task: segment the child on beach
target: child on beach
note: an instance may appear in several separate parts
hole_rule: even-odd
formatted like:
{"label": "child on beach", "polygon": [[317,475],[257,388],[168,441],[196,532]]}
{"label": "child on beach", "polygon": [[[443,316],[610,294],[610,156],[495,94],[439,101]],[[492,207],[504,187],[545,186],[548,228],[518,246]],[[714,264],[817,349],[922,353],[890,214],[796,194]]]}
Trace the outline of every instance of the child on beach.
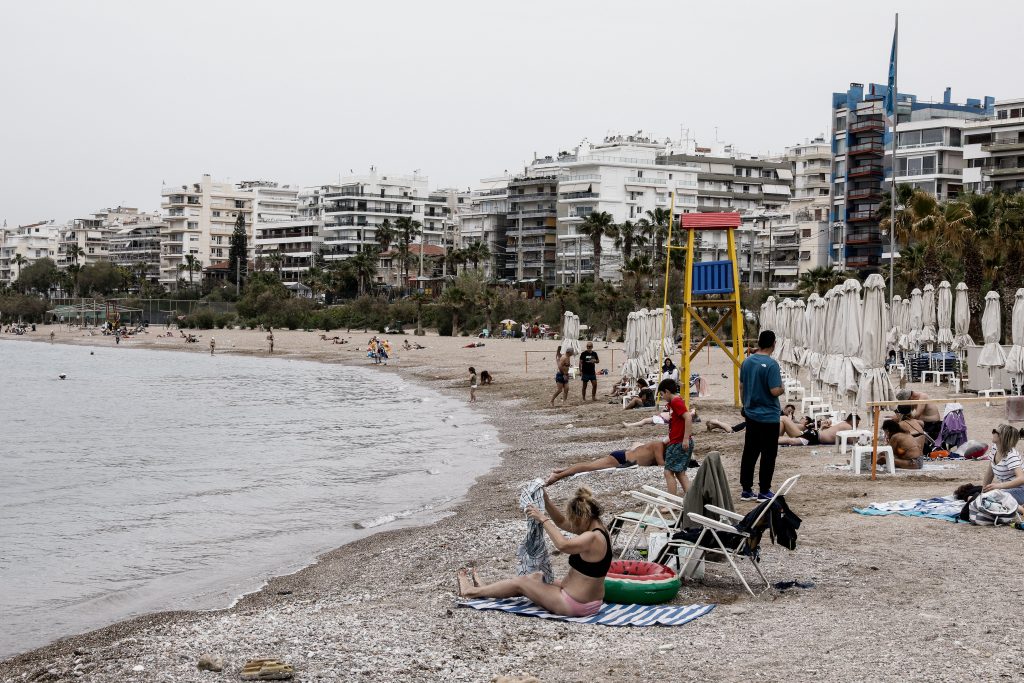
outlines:
{"label": "child on beach", "polygon": [[475,393],[478,386],[477,374],[474,367],[469,367],[470,377],[470,402],[476,402],[476,397]]}
{"label": "child on beach", "polygon": [[669,437],[664,456],[665,460],[664,471],[668,493],[675,495],[677,491],[677,480],[685,495],[689,486],[687,470],[694,448],[692,436],[692,418],[685,403],[679,395],[680,386],[675,380],[665,379],[658,385],[658,391],[665,400],[670,414]]}

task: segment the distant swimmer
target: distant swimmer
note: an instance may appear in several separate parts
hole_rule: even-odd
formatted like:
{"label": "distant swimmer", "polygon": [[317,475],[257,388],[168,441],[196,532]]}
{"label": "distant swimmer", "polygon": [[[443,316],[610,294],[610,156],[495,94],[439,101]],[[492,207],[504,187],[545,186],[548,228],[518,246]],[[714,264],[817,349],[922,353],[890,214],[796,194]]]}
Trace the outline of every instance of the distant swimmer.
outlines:
{"label": "distant swimmer", "polygon": [[65,380],[67,376],[65,373],[60,373],[58,376],[60,380]]}

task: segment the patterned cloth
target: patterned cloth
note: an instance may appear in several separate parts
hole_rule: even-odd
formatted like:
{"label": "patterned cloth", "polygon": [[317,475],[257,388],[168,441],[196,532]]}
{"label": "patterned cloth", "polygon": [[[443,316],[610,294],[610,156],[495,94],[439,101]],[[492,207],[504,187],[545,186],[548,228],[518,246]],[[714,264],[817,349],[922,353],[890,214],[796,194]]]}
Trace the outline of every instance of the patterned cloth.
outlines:
{"label": "patterned cloth", "polygon": [[853,508],[858,514],[874,516],[882,516],[894,514],[932,518],[955,522],[959,522],[959,516],[965,501],[957,500],[952,496],[946,496],[927,499],[905,500],[877,503],[873,503],[865,508]]}
{"label": "patterned cloth", "polygon": [[[529,517],[526,537],[517,550],[517,557],[519,562],[518,575],[526,575],[539,571],[543,573],[544,583],[551,583],[554,577],[550,562],[544,531],[542,524]],[[543,486],[543,479],[537,478],[526,485],[520,492],[519,505],[523,511],[531,504],[541,510],[545,510]]]}
{"label": "patterned cloth", "polygon": [[597,614],[584,617],[568,617],[551,613],[536,605],[527,598],[494,599],[484,598],[461,601],[457,605],[480,610],[499,610],[521,615],[578,623],[595,624],[610,626],[651,626],[655,625],[676,626],[685,624],[709,613],[716,605],[705,605],[697,604],[688,606],[619,604],[604,604]]}

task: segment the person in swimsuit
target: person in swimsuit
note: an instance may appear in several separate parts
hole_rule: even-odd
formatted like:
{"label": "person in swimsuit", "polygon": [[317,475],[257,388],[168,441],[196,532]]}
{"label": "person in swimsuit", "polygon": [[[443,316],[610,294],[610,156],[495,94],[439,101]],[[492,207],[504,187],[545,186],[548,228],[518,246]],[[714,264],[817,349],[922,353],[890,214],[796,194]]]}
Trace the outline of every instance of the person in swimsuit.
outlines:
{"label": "person in swimsuit", "polygon": [[608,455],[586,462],[554,470],[545,482],[546,486],[551,485],[560,480],[578,473],[613,468],[664,466],[664,452],[665,444],[660,438],[651,442],[634,444],[629,450],[617,450]]}
{"label": "person in swimsuit", "polygon": [[655,403],[655,395],[654,391],[643,378],[637,380],[638,395],[627,402],[623,409],[628,410],[643,407],[654,407]]}
{"label": "person in swimsuit", "polygon": [[[920,420],[927,435],[932,443],[937,442],[941,431],[942,417],[937,403],[911,404],[910,417],[916,420]],[[914,401],[931,401],[930,396],[923,392],[902,388],[896,394],[896,400],[903,401],[907,400]]]}
{"label": "person in swimsuit", "polygon": [[551,407],[554,407],[554,402],[561,392],[563,404],[567,401],[568,393],[569,370],[571,359],[574,354],[573,348],[567,349],[563,355],[560,348],[556,352],[556,373],[555,378],[556,386],[556,390],[550,401]]}
{"label": "person in swimsuit", "polygon": [[[894,420],[885,420],[881,426],[881,430],[885,433],[888,445],[893,449],[895,467],[902,469],[921,469],[923,465],[923,453],[915,438],[903,431],[901,425]],[[878,465],[885,464],[887,455],[879,452]]]}
{"label": "person in swimsuit", "polygon": [[[524,596],[549,612],[563,616],[578,617],[592,616],[600,610],[604,596],[604,581],[612,560],[612,546],[610,536],[600,517],[602,510],[587,487],[580,487],[568,504],[564,513],[557,508],[544,492],[545,512],[529,505],[526,512],[531,518],[541,523],[555,547],[562,553],[568,554],[569,571],[563,579],[549,584],[544,583],[540,572],[482,585],[475,570],[460,569],[457,574],[460,595],[466,598],[507,598]],[[576,535],[571,539],[563,535],[562,530]]]}
{"label": "person in swimsuit", "polygon": [[476,371],[474,367],[469,367],[470,379],[470,398],[469,402],[476,402],[476,390],[478,387],[478,382],[477,375]]}

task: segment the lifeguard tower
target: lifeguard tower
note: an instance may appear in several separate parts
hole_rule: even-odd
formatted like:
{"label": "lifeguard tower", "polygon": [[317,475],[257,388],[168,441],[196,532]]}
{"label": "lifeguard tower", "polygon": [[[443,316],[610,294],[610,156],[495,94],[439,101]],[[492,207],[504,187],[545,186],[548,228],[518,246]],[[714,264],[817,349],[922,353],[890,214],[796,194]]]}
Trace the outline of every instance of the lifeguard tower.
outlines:
{"label": "lifeguard tower", "polygon": [[[686,261],[684,283],[684,309],[682,317],[682,379],[689,382],[691,362],[704,347],[712,342],[728,356],[734,365],[733,380],[735,406],[741,406],[739,369],[744,357],[743,318],[740,299],[739,272],[734,231],[741,225],[740,214],[732,212],[716,213],[688,213],[680,215],[681,228],[686,231]],[[696,232],[726,231],[728,260],[695,262],[694,252]],[[705,335],[692,350],[691,321],[695,321],[704,329]],[[726,320],[731,318],[732,334],[731,350],[722,340],[720,334]],[[702,315],[701,309],[725,310],[714,325],[709,324]]]}

